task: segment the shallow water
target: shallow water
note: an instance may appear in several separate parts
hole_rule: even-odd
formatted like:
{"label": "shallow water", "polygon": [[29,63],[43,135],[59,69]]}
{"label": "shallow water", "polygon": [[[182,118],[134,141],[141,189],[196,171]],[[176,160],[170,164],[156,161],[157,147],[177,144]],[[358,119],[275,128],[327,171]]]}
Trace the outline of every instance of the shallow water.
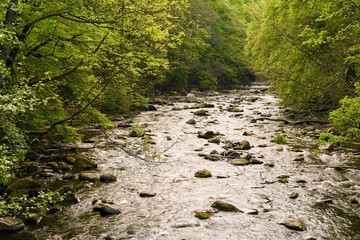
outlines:
{"label": "shallow water", "polygon": [[[359,153],[351,149],[338,149],[334,151],[314,152],[315,146],[313,135],[317,130],[308,129],[309,125],[300,126],[286,125],[282,122],[265,120],[252,123],[251,119],[266,116],[276,119],[286,118],[278,106],[278,99],[264,90],[266,86],[254,85],[245,89],[199,97],[190,102],[185,102],[186,98],[175,98],[174,105],[156,106],[158,111],[141,113],[134,120],[134,124],[138,126],[146,124],[147,133],[156,143],[152,150],[151,145],[141,144],[141,140],[126,137],[130,129],[117,129],[108,133],[112,140],[122,144],[126,142],[129,150],[138,151],[143,156],[146,149],[149,155],[155,150],[160,155],[153,159],[149,156],[145,156],[147,161],[131,157],[105,138],[88,154],[98,160],[100,172],[117,174],[119,180],[115,183],[98,185],[79,194],[81,202],[68,208],[64,212],[53,215],[43,220],[40,225],[32,229],[28,226],[23,232],[3,235],[8,239],[103,239],[107,236],[111,239],[207,239],[308,239],[312,237],[316,239],[360,239],[360,219],[359,204],[354,203],[354,199],[360,199]],[[224,151],[222,147],[227,140],[234,142],[248,140],[253,147],[246,151],[265,163],[261,165],[233,166],[226,160],[211,162],[197,155],[201,153],[208,154],[213,150]],[[211,210],[211,204],[218,199],[233,204],[243,211],[235,213],[218,212],[210,220],[200,220],[194,217],[194,211]],[[102,198],[111,201],[122,211],[120,215],[105,218],[92,211],[92,200]],[[174,111],[173,108],[194,105],[194,101],[212,103],[216,107],[207,109],[211,115],[203,117],[192,115],[195,110],[187,109]],[[222,144],[214,144],[197,137],[197,132],[208,130],[221,133]],[[307,230],[303,232],[290,230],[279,224],[289,219],[302,220],[307,226]],[[270,141],[279,133],[286,135],[289,143],[282,146],[285,151],[278,151],[279,145]],[[194,173],[202,168],[212,171],[213,177],[205,179],[195,178]],[[157,193],[154,198],[140,198],[139,192]],[[244,112],[234,113],[225,110],[232,104]],[[277,180],[279,175],[289,175],[288,183],[282,183]],[[192,126],[185,122],[193,117],[198,123]],[[299,193],[298,199],[290,199],[289,195],[293,192]],[[247,214],[254,209],[258,210],[258,215]],[[242,134],[246,131],[255,133],[249,137]],[[331,199],[333,203],[323,203],[327,199]],[[272,163],[275,167],[268,167],[266,163]],[[203,147],[203,152],[193,151]],[[302,151],[293,151],[294,146]]]}

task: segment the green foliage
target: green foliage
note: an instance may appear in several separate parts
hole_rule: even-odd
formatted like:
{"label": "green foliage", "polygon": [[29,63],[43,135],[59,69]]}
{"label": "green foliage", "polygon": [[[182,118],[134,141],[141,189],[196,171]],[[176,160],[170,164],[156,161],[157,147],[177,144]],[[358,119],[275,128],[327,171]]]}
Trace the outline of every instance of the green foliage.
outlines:
{"label": "green foliage", "polygon": [[199,73],[200,87],[207,90],[215,90],[217,87],[218,83],[217,78],[210,73],[205,71],[202,71]]}
{"label": "green foliage", "polygon": [[320,143],[328,143],[332,144],[335,143],[339,143],[343,142],[347,140],[347,138],[343,136],[334,135],[333,133],[327,133],[323,132],[325,133],[321,133],[317,141]]}
{"label": "green foliage", "polygon": [[[335,110],[330,113],[329,118],[335,127],[343,131],[346,131],[350,137],[360,138],[360,98],[359,96],[351,98],[347,96],[340,101],[341,107]],[[356,83],[356,90],[359,95],[360,93],[360,83]]]}
{"label": "green foliage", "polygon": [[346,95],[354,92],[353,84],[359,76],[360,39],[356,36],[360,35],[360,21],[358,7],[353,1],[344,0],[338,1],[326,1],[270,0],[257,3],[254,12],[254,20],[248,29],[248,41],[246,49],[250,57],[254,59],[254,64],[257,68],[271,83],[273,87],[277,89],[285,105],[290,105],[299,109],[316,109],[333,108],[338,105],[338,101]]}
{"label": "green foliage", "polygon": [[44,214],[48,212],[50,207],[56,203],[61,202],[64,198],[57,192],[40,192],[38,196],[34,197],[30,197],[26,195],[19,197],[12,197],[4,198],[0,195],[0,217],[5,216],[16,216],[25,217],[29,215],[30,213],[37,212],[41,214]]}
{"label": "green foliage", "polygon": [[279,134],[275,136],[274,141],[275,143],[280,144],[287,144],[287,140],[285,136],[281,134]]}

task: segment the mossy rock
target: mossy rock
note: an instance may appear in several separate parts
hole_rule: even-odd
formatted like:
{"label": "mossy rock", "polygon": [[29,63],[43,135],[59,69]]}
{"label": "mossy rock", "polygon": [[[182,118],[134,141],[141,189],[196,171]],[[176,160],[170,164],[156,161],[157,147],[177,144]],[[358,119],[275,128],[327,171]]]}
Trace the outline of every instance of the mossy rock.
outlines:
{"label": "mossy rock", "polygon": [[193,114],[197,116],[210,116],[209,111],[207,110],[202,110],[204,109],[196,111],[193,113]]}
{"label": "mossy rock", "polygon": [[50,167],[54,170],[60,169],[59,168],[59,167],[58,163],[54,162],[48,162],[47,161],[46,166]]}
{"label": "mossy rock", "polygon": [[146,134],[145,133],[144,129],[139,128],[135,128],[131,130],[129,134],[130,137],[142,137]]}
{"label": "mossy rock", "polygon": [[194,119],[189,119],[186,123],[191,125],[195,125],[196,124],[196,120]]}
{"label": "mossy rock", "polygon": [[76,195],[76,190],[74,186],[70,185],[65,185],[57,190],[64,198],[61,202],[61,204],[66,205],[71,204],[75,204],[79,203],[79,200]]}
{"label": "mossy rock", "polygon": [[221,141],[219,137],[215,137],[208,140],[209,143],[214,143],[219,144]]}
{"label": "mossy rock", "polygon": [[25,170],[27,174],[32,175],[34,175],[40,173],[42,169],[40,166],[38,162],[24,162],[21,164],[21,168]]}
{"label": "mossy rock", "polygon": [[7,187],[7,192],[11,195],[17,197],[19,197],[23,195],[36,196],[38,195],[39,191],[45,190],[44,189],[44,185],[39,182],[34,180],[29,177],[26,178],[18,179]]}
{"label": "mossy rock", "polygon": [[117,180],[117,176],[113,174],[105,174],[100,176],[100,181],[104,183],[109,183],[116,182]]}
{"label": "mossy rock", "polygon": [[194,176],[200,178],[208,178],[212,177],[212,173],[208,170],[206,169],[202,169],[204,170],[200,170],[196,172]]}
{"label": "mossy rock", "polygon": [[303,222],[301,221],[297,221],[292,220],[282,223],[279,224],[283,225],[289,229],[297,231],[306,231],[307,229],[306,224]]}
{"label": "mossy rock", "polygon": [[88,170],[92,170],[97,168],[97,164],[95,163],[91,160],[83,156],[79,155],[75,157],[74,168],[79,171]]}
{"label": "mossy rock", "polygon": [[237,107],[230,107],[226,110],[229,112],[235,113],[242,112],[244,111],[242,110]]}
{"label": "mossy rock", "polygon": [[198,137],[201,138],[210,139],[215,137],[216,135],[216,133],[212,131],[205,131],[207,132],[203,133],[202,132],[198,134]]}
{"label": "mossy rock", "polygon": [[238,159],[235,159],[230,161],[230,164],[237,166],[243,166],[248,165],[251,163],[247,160],[242,158]]}
{"label": "mossy rock", "polygon": [[195,212],[195,215],[194,215],[196,218],[204,220],[205,219],[209,219],[214,216],[214,213],[210,212]]}
{"label": "mossy rock", "polygon": [[240,210],[235,206],[231,204],[221,201],[217,201],[215,202],[210,206],[220,211],[229,212],[241,212],[241,210]]}
{"label": "mossy rock", "polygon": [[67,171],[71,170],[71,167],[65,162],[60,162],[58,165],[58,169],[63,171]]}

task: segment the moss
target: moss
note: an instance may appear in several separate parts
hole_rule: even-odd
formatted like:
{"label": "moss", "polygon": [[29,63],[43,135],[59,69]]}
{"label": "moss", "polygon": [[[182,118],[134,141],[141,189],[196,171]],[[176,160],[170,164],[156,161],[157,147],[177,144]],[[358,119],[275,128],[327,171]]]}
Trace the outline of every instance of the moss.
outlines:
{"label": "moss", "polygon": [[215,202],[210,206],[220,211],[229,212],[240,212],[240,210],[235,206],[231,204],[220,201],[217,201]]}

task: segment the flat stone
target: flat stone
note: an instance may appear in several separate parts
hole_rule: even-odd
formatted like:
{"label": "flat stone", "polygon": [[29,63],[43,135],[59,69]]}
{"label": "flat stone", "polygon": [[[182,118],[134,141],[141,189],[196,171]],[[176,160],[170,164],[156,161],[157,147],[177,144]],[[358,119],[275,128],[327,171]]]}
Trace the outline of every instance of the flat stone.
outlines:
{"label": "flat stone", "polygon": [[98,173],[80,173],[79,175],[79,179],[82,180],[94,182],[100,181],[100,174]]}
{"label": "flat stone", "polygon": [[23,222],[21,220],[13,218],[14,217],[0,217],[0,231],[17,231],[22,230],[25,226]]}
{"label": "flat stone", "polygon": [[109,183],[116,182],[117,180],[117,176],[113,174],[104,174],[100,176],[100,181],[104,183]]}
{"label": "flat stone", "polygon": [[218,154],[208,154],[210,155],[206,155],[205,158],[207,160],[213,161],[217,161],[221,160],[222,156]]}
{"label": "flat stone", "polygon": [[210,206],[220,211],[229,212],[243,212],[240,210],[235,206],[231,204],[221,201],[216,201]]}
{"label": "flat stone", "polygon": [[195,215],[194,216],[199,219],[209,219],[214,216],[214,213],[210,212],[195,212]]}
{"label": "flat stone", "polygon": [[231,160],[230,163],[231,164],[237,166],[242,166],[249,165],[250,163],[248,160],[244,159],[233,159],[235,160]]}

